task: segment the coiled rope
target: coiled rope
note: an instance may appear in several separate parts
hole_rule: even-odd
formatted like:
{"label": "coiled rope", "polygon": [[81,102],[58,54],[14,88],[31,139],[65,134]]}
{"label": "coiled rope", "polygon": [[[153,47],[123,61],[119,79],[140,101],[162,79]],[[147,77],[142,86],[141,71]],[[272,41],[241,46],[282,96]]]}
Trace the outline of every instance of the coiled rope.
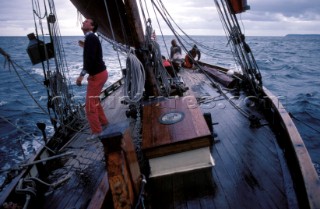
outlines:
{"label": "coiled rope", "polygon": [[126,71],[125,75],[126,75],[124,86],[124,91],[125,101],[132,104],[139,102],[142,97],[144,89],[145,81],[145,73],[144,68],[142,64],[136,56],[130,52],[129,52],[127,57],[126,64]]}

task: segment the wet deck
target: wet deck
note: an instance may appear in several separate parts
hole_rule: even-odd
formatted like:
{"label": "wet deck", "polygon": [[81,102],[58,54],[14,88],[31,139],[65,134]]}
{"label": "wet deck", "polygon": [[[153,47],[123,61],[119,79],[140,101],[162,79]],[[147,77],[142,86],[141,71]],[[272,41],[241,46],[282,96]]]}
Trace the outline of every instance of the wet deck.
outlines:
{"label": "wet deck", "polygon": [[[45,195],[45,199],[43,202],[43,207],[41,207],[39,203],[35,204],[40,208],[52,209],[77,208],[88,208],[88,206],[92,208],[96,207],[92,202],[90,206],[91,199],[100,197],[98,193],[97,197],[93,197],[95,193],[101,191],[100,195],[104,195],[103,190],[109,190],[109,187],[107,175],[105,167],[105,158],[102,143],[98,140],[86,140],[90,135],[88,124],[84,131],[78,133],[70,144],[65,147],[63,151],[73,151],[75,156],[69,159],[62,168],[56,170],[53,176],[50,177],[52,182],[53,181],[64,176],[69,175],[70,179],[64,184],[56,189],[49,192]],[[102,104],[104,108],[106,115],[109,120],[110,124],[115,124],[127,120],[125,113],[128,107],[120,103],[120,99],[122,94],[122,87],[114,92],[110,98],[105,100]],[[102,204],[100,199],[96,204]]]}
{"label": "wet deck", "polygon": [[[210,149],[215,162],[214,167],[148,179],[146,187],[145,208],[165,209],[178,208],[198,209],[205,208],[241,208],[250,209],[263,208],[267,209],[274,208],[298,208],[297,203],[293,189],[286,185],[291,185],[289,175],[282,152],[276,142],[276,137],[267,125],[259,128],[250,128],[250,121],[238,109],[233,106],[215,89],[211,85],[204,75],[196,71],[183,71],[179,73],[190,89],[184,96],[193,95],[200,101],[200,108],[203,113],[211,113],[214,131],[217,135]],[[65,166],[55,172],[51,177],[52,181],[62,178],[67,175],[72,176],[66,183],[56,189],[46,193],[42,208],[87,208],[98,188],[107,189],[109,184],[106,180],[105,163],[102,145],[99,141],[87,141],[86,137],[90,135],[87,128],[86,131],[79,133],[71,143],[63,151],[74,151],[75,158],[69,159]],[[116,90],[110,99],[106,99],[103,104],[108,118],[111,123],[117,123],[127,120],[125,113],[127,106],[121,104],[119,98],[122,98],[122,88]],[[246,105],[243,97],[238,99],[232,99],[237,104],[247,113],[255,111]],[[263,116],[257,115],[261,120],[264,124]],[[225,88],[226,95],[232,96]]]}
{"label": "wet deck", "polygon": [[[203,112],[211,114],[214,126],[214,132],[218,135],[213,146],[211,148],[212,155],[215,161],[215,166],[209,169],[205,169],[151,179],[147,185],[147,189],[149,196],[147,203],[151,205],[151,208],[167,209],[174,208],[228,208],[232,209],[237,208],[263,208],[267,209],[274,208],[298,208],[296,199],[292,188],[288,187],[290,178],[283,178],[289,176],[289,172],[284,162],[285,160],[280,149],[276,143],[276,139],[273,133],[268,126],[263,126],[259,128],[250,128],[250,121],[239,110],[226,101],[220,93],[212,88],[210,83],[203,74],[191,71],[184,71],[180,73],[185,83],[192,89],[187,94],[191,94],[198,98],[202,98],[203,103],[200,106]],[[255,112],[247,107],[244,103],[244,98],[233,100],[241,108],[247,112]],[[263,116],[257,115],[262,120]],[[227,95],[232,96],[225,90]]]}

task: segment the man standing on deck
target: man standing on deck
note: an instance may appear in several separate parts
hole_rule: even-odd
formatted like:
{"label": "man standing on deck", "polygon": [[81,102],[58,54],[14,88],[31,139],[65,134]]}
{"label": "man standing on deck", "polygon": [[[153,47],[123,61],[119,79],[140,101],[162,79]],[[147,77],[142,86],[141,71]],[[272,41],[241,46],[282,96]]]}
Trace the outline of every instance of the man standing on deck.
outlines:
{"label": "man standing on deck", "polygon": [[177,43],[177,42],[174,38],[171,42],[170,54],[170,58],[175,69],[178,70],[181,66],[182,61],[181,48]]}
{"label": "man standing on deck", "polygon": [[96,22],[92,19],[86,19],[82,24],[81,28],[85,36],[85,40],[83,48],[83,69],[76,81],[76,85],[80,86],[83,79],[86,73],[90,74],[87,79],[88,83],[87,87],[86,100],[86,104],[85,108],[87,117],[91,130],[92,134],[90,140],[96,138],[102,131],[102,126],[106,126],[108,123],[108,121],[101,105],[99,96],[106,81],[107,81],[108,75],[105,64],[103,60],[102,48],[99,39],[95,34],[97,30],[98,26]]}

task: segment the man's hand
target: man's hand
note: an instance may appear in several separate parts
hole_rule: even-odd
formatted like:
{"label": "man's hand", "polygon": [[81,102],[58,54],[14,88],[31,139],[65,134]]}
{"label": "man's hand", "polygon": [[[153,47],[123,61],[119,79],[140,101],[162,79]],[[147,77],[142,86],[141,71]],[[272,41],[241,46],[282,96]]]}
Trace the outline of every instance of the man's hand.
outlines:
{"label": "man's hand", "polygon": [[80,40],[79,39],[78,44],[79,46],[83,48],[84,46],[84,41]]}
{"label": "man's hand", "polygon": [[82,85],[82,81],[84,77],[85,76],[79,76],[76,81],[76,83],[79,87],[80,86]]}

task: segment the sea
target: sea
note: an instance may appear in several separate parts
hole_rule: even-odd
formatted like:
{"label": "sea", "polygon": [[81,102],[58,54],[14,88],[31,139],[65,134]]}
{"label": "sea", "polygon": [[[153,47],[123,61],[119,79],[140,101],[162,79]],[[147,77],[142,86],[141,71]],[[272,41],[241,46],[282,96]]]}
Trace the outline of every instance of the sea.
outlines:
{"label": "sea", "polygon": [[[267,88],[276,96],[280,98],[283,105],[291,115],[301,135],[319,175],[320,175],[320,61],[320,35],[292,35],[280,37],[246,37],[246,41],[249,45],[262,75],[263,85]],[[14,168],[27,159],[44,144],[42,135],[36,124],[41,122],[46,124],[46,132],[49,137],[53,134],[53,128],[48,117],[43,110],[46,106],[47,93],[43,83],[43,69],[41,64],[32,65],[26,50],[29,41],[27,37],[0,37],[0,48],[8,54],[14,66],[10,65],[7,59],[0,55],[0,170],[0,186],[3,184],[6,170]],[[75,85],[75,81],[82,68],[82,50],[78,45],[78,41],[84,37],[70,36],[62,36],[62,50],[66,60],[66,76],[70,86],[70,90],[76,97],[79,103],[83,103],[86,89],[86,80],[81,87]],[[191,36],[198,46],[205,46],[200,60],[222,66],[237,69],[229,50],[228,40],[222,36]],[[126,53],[117,53],[109,43],[102,41],[104,57],[109,73],[109,78],[106,86],[116,81],[122,77],[121,69],[125,68]],[[168,50],[172,36],[159,37],[158,38],[162,54],[168,57]]]}

